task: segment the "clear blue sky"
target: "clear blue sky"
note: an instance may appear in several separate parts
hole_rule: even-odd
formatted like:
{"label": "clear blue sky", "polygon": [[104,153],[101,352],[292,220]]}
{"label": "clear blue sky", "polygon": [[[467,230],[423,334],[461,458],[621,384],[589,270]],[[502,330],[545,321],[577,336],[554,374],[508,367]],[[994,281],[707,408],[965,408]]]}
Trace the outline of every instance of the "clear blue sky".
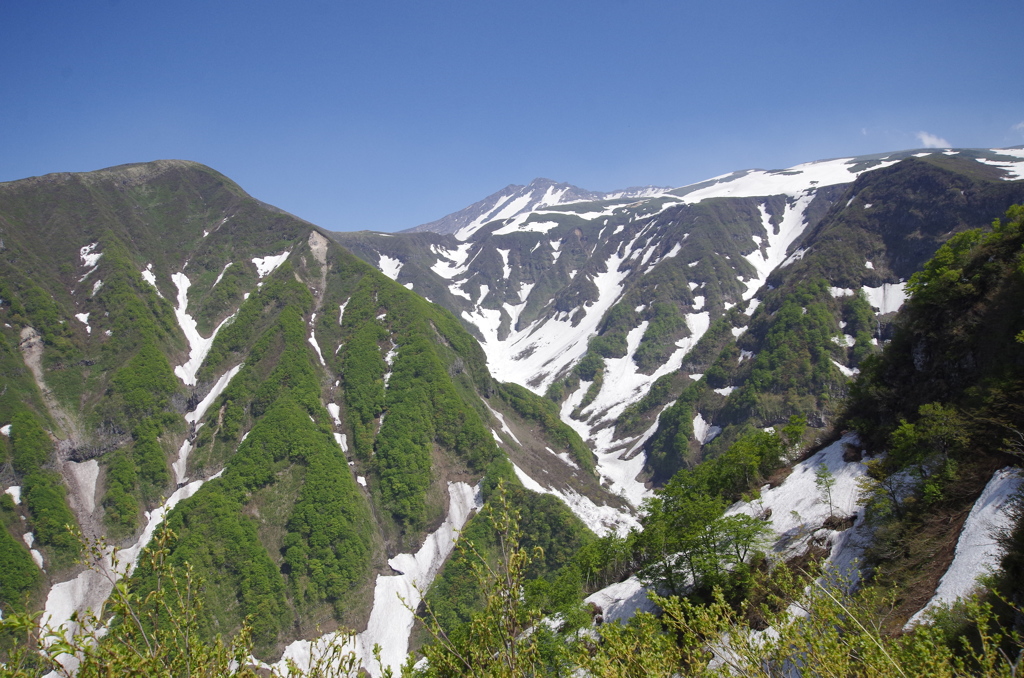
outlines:
{"label": "clear blue sky", "polygon": [[57,171],[83,171],[160,157],[201,161],[228,175],[254,196],[332,230],[399,230],[441,217],[506,186],[542,176],[599,191],[647,184],[679,186],[737,169],[783,167],[815,159],[923,147],[921,132],[961,148],[1024,144],[1024,59],[1021,55],[1022,0],[880,2],[725,0],[710,2],[615,0],[523,2],[420,0],[342,2],[9,0],[0,4],[0,182]]}

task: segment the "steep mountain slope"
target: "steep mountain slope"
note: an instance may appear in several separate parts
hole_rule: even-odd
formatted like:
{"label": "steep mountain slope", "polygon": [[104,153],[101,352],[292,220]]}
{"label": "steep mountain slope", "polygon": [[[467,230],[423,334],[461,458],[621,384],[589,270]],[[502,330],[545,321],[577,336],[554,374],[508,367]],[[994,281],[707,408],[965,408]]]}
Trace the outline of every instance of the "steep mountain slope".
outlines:
{"label": "steep mountain slope", "polygon": [[481,339],[491,371],[500,379],[525,385],[559,403],[562,415],[595,450],[603,482],[637,507],[646,493],[645,480],[665,481],[675,469],[709,454],[732,440],[746,427],[775,425],[800,412],[820,427],[828,421],[856,365],[885,335],[884,317],[903,302],[902,281],[923,264],[945,238],[959,230],[986,224],[1024,196],[1021,149],[916,151],[810,163],[785,170],[739,172],[648,197],[614,198],[572,204],[543,204],[514,216],[480,208],[455,236],[438,233],[333,234],[337,240],[399,282],[452,311]]}
{"label": "steep mountain slope", "polygon": [[[104,536],[126,547],[119,557],[142,589],[155,584],[141,551],[167,510],[171,562],[189,562],[206,584],[203,631],[230,632],[251,615],[258,654],[275,659],[286,642],[340,623],[362,630],[379,602],[391,606],[395,580],[426,587],[450,548],[450,536],[479,504],[476,488],[483,478],[516,480],[502,447],[514,448],[516,463],[561,478],[583,504],[618,505],[595,481],[590,452],[541,397],[492,381],[480,346],[451,314],[411,293],[333,243],[312,225],[255,200],[222,175],[193,162],[161,161],[82,174],[59,174],[0,184],[0,364],[4,370],[0,406],[5,522],[0,557],[20,573],[17,588],[2,591],[2,607],[43,606],[50,623],[63,624],[76,609],[96,608],[110,591],[110,577],[72,566],[79,544],[62,526],[77,523],[88,538]],[[413,579],[404,579],[402,558],[422,550],[426,562]],[[584,536],[587,529],[560,505],[546,508],[552,520],[567,520]]]}

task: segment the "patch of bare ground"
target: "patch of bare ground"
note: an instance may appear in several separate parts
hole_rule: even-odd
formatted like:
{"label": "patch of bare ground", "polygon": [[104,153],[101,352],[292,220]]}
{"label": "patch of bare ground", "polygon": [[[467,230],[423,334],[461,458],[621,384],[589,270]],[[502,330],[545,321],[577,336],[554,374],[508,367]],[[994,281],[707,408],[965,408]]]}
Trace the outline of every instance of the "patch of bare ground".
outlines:
{"label": "patch of bare ground", "polygon": [[962,469],[960,478],[947,491],[947,500],[934,505],[903,521],[881,527],[876,533],[876,542],[869,551],[869,559],[874,562],[875,571],[874,584],[899,591],[894,609],[887,621],[886,632],[900,634],[905,623],[931,599],[942,577],[952,563],[960,533],[974,503],[995,471],[1003,465],[999,459],[990,456],[978,460]]}
{"label": "patch of bare ground", "polygon": [[766,481],[771,488],[775,488],[779,486],[792,474],[793,470],[792,466],[785,466],[777,469],[770,474]]}

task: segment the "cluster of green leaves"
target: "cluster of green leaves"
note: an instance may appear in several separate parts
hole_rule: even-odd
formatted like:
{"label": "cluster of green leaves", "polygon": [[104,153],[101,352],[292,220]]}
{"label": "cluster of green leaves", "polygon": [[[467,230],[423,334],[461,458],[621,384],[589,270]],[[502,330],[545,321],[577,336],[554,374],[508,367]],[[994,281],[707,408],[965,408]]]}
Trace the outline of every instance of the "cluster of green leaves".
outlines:
{"label": "cluster of green leaves", "polygon": [[164,430],[181,431],[184,419],[172,408],[171,397],[179,393],[180,387],[167,359],[151,339],[145,339],[131,358],[113,373],[106,397],[98,410],[106,426],[115,431],[131,431],[131,444],[106,461],[108,480],[102,503],[106,510],[104,518],[108,526],[119,536],[130,534],[138,524],[140,503],[153,507],[167,493],[170,477],[165,451],[159,439]]}
{"label": "cluster of green leaves", "polygon": [[747,572],[749,556],[762,547],[769,529],[760,519],[740,514],[724,517],[727,506],[745,492],[761,483],[768,474],[782,463],[786,450],[781,434],[754,431],[741,438],[723,453],[692,468],[680,470],[645,506],[642,531],[636,539],[643,564],[641,575],[651,583],[681,594],[692,586],[707,587],[741,580]]}
{"label": "cluster of green leaves", "polygon": [[[344,646],[353,635],[341,630],[338,641],[315,648],[305,671],[288,660],[285,669],[258,667],[251,658],[257,649],[254,639],[254,620],[248,619],[237,633],[209,635],[207,603],[203,591],[206,583],[189,563],[178,565],[169,556],[170,544],[177,536],[165,526],[159,532],[144,564],[153,582],[117,581],[102,614],[90,612],[78,616],[72,628],[45,628],[39,626],[39,617],[23,612],[5,614],[0,623],[0,638],[14,642],[0,648],[4,675],[13,678],[38,678],[47,674],[88,678],[117,675],[182,676],[253,678],[259,675],[294,678],[308,675],[324,678],[354,678],[358,669],[357,657]],[[107,555],[105,543],[87,544],[91,567],[97,570]],[[69,656],[77,659],[72,668]]]}
{"label": "cluster of green leaves", "polygon": [[[881,353],[862,361],[862,374],[853,386],[841,426],[855,428],[869,449],[889,451],[886,457],[869,462],[869,475],[863,482],[869,517],[876,525],[874,545],[868,554],[874,561],[879,582],[901,587],[926,586],[911,575],[931,565],[935,544],[943,540],[950,517],[965,514],[995,470],[1008,461],[1002,453],[1020,454],[1024,422],[1024,347],[1015,339],[1024,328],[1019,301],[1024,292],[1024,207],[1009,209],[1006,222],[996,221],[991,232],[973,231],[954,236],[907,286],[913,293],[898,317],[893,338]],[[1003,594],[1012,598],[1022,595],[1019,582],[1006,587]]]}
{"label": "cluster of green leaves", "polygon": [[671,477],[686,464],[691,461],[689,442],[693,434],[694,405],[704,394],[707,389],[706,381],[702,379],[686,387],[673,405],[665,410],[660,416],[658,428],[647,448],[648,456],[646,466],[652,470],[656,481],[663,481]]}

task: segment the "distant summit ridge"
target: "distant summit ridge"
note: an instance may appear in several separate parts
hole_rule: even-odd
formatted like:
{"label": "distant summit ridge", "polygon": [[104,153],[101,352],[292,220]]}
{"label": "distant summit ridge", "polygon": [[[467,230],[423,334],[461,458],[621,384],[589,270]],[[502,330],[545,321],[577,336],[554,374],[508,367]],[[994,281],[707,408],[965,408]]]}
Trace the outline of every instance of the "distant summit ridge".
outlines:
{"label": "distant summit ridge", "polygon": [[542,208],[581,202],[653,197],[667,192],[671,188],[650,186],[644,187],[634,187],[607,193],[589,191],[567,183],[561,183],[545,178],[536,178],[526,186],[513,184],[463,209],[431,222],[408,229],[404,232],[431,232],[445,234],[456,234],[460,240],[465,240],[483,225],[495,220],[506,219]]}

